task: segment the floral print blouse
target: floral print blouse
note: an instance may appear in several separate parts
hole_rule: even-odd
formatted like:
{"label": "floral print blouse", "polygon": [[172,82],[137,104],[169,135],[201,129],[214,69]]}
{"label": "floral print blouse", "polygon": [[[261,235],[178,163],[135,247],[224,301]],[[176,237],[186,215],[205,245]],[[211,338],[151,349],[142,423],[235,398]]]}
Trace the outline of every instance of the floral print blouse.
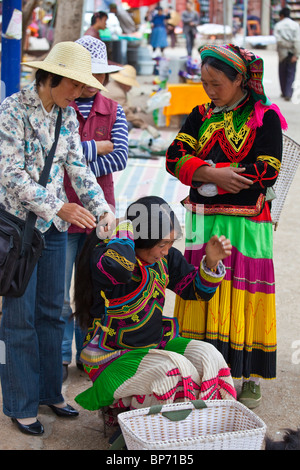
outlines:
{"label": "floral print blouse", "polygon": [[18,92],[5,99],[0,106],[0,207],[24,220],[28,211],[33,211],[38,217],[36,227],[44,233],[54,223],[58,231],[67,231],[69,224],[56,215],[67,200],[63,182],[65,168],[71,181],[73,187],[84,206],[97,217],[106,212],[111,212],[104,198],[102,190],[93,173],[87,165],[83,155],[76,114],[72,107],[62,108],[62,123],[57,146],[46,189],[37,183],[45,163],[45,159],[49,152],[54,141],[55,126],[59,108],[55,105],[51,114],[45,115],[37,90],[35,82]]}

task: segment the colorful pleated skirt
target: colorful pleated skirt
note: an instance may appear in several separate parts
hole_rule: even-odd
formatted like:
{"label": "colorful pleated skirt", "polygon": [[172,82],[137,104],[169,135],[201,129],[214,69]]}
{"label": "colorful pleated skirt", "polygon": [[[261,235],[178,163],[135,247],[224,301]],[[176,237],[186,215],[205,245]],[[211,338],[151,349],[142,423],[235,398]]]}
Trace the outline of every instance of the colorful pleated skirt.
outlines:
{"label": "colorful pleated skirt", "polygon": [[163,404],[200,399],[206,400],[217,399],[236,400],[236,392],[230,371],[223,357],[215,347],[205,342],[178,337],[169,341],[164,349],[141,348],[127,351],[115,358],[111,362],[106,363],[106,356],[101,354],[100,350],[96,351],[95,344],[87,347],[82,359],[85,358],[86,363],[85,368],[94,384],[85,391],[75,397],[75,401],[84,408],[90,410],[96,410],[104,407],[133,409],[151,406],[157,404]]}
{"label": "colorful pleated skirt", "polygon": [[204,340],[211,343],[221,352],[230,368],[232,377],[237,379],[241,378],[258,377],[270,379],[276,378],[276,323],[275,300],[275,279],[273,261],[273,231],[269,207],[267,203],[260,216],[251,218],[223,215],[201,215],[190,212],[186,212],[186,243],[185,256],[189,263],[198,266],[204,253],[207,241],[214,235],[224,235],[230,239],[233,247],[231,256],[224,260],[226,274],[214,297],[209,302],[199,301],[184,301],[177,296],[175,304],[175,314],[179,323],[179,334],[183,337]]}

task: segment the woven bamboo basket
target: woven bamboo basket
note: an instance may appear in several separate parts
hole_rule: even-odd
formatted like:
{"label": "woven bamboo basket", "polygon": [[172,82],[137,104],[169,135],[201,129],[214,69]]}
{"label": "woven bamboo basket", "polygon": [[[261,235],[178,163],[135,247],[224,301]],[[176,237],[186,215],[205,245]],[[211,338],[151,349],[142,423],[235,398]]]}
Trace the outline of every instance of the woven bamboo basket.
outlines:
{"label": "woven bamboo basket", "polygon": [[288,136],[284,134],[283,137],[283,148],[281,166],[279,174],[273,188],[274,192],[275,190],[276,198],[272,202],[271,211],[272,221],[276,230],[285,201],[289,190],[299,165],[300,161],[300,145]]}
{"label": "woven bamboo basket", "polygon": [[207,401],[197,400],[192,402],[171,404],[157,407],[138,409],[119,414],[118,418],[125,442],[128,450],[185,450],[189,449],[198,450],[261,450],[266,432],[266,424],[251,411],[239,402],[231,400],[215,400]]}

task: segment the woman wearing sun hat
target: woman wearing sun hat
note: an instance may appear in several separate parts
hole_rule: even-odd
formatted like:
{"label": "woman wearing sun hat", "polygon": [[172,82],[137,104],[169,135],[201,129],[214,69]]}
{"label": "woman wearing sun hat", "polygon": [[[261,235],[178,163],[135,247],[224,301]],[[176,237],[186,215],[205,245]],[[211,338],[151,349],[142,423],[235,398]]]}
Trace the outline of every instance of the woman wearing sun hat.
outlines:
{"label": "woman wearing sun hat", "polygon": [[254,409],[261,401],[259,378],[272,379],[276,378],[276,336],[275,291],[272,245],[272,224],[267,190],[273,186],[280,170],[282,149],[282,128],[286,128],[286,123],[277,106],[271,103],[265,94],[262,82],[263,76],[263,61],[251,52],[233,45],[216,46],[208,45],[200,48],[202,83],[212,103],[195,107],[167,152],[167,170],[191,189],[186,201],[186,257],[191,264],[197,265],[207,241],[212,234],[224,233],[231,240],[233,247],[232,255],[225,262],[227,273],[217,295],[209,303],[176,301],[176,311],[182,336],[203,339],[212,343],[220,350],[231,368],[232,377],[245,379],[239,401]]}
{"label": "woman wearing sun hat", "polygon": [[[115,207],[113,172],[124,170],[126,166],[128,155],[128,128],[125,114],[121,105],[111,99],[104,97],[99,90],[94,87],[86,86],[80,97],[70,104],[75,109],[79,125],[79,131],[82,142],[84,154],[87,161],[104,193],[105,198],[111,207]],[[64,381],[68,374],[68,367],[72,359],[72,345],[74,333],[74,321],[70,320],[72,313],[70,302],[70,289],[72,277],[73,267],[89,231],[72,224],[68,231],[67,257],[65,279],[65,297],[62,314],[66,324],[62,346],[63,377]],[[86,48],[91,53],[93,76],[103,85],[108,74],[122,70],[123,68],[114,64],[109,65],[107,59],[107,52],[105,43],[91,36],[85,35],[75,42]],[[83,344],[84,334],[75,323],[76,362],[78,367],[82,368],[79,358]],[[70,179],[66,173],[64,182],[68,201],[81,204],[71,184]]]}
{"label": "woman wearing sun hat", "polygon": [[102,93],[103,96],[110,97],[121,105],[125,112],[127,121],[129,126],[129,131],[133,127],[140,127],[145,123],[140,118],[137,113],[137,108],[131,105],[130,100],[128,94],[132,88],[139,88],[140,85],[136,78],[136,71],[134,67],[128,64],[124,65],[122,70],[116,73],[113,73],[109,78],[109,82],[106,84],[107,92]]}
{"label": "woman wearing sun hat", "polygon": [[107,92],[102,92],[102,95],[117,101],[123,108],[127,119],[129,131],[134,127],[137,128],[147,129],[154,137],[157,137],[157,130],[148,123],[140,109],[135,106],[130,102],[129,93],[132,87],[136,88],[141,86],[137,80],[135,68],[131,65],[127,64],[119,72],[113,73],[109,77],[110,79],[106,86]]}
{"label": "woman wearing sun hat", "polygon": [[[23,296],[18,298],[4,298],[0,337],[6,349],[6,363],[1,365],[1,379],[4,413],[11,418],[22,432],[39,436],[44,430],[42,425],[37,419],[39,405],[48,405],[58,416],[73,417],[78,415],[77,411],[65,403],[61,392],[62,380],[61,345],[65,323],[60,319],[64,296],[64,282],[67,230],[70,222],[82,228],[94,228],[99,218],[98,229],[103,236],[103,224],[114,224],[114,217],[92,172],[87,166],[83,156],[75,110],[68,105],[81,94],[85,85],[103,89],[102,85],[93,77],[91,70],[91,56],[85,48],[72,42],[63,42],[55,45],[43,61],[27,62],[26,66],[37,69],[35,81],[17,93],[5,99],[0,106],[0,171],[1,175],[0,194],[0,206],[24,220],[29,209],[38,216],[36,226],[45,235],[45,248]],[[62,122],[57,146],[46,189],[37,183],[54,139],[54,131],[60,108],[62,112]],[[84,206],[68,202],[63,186],[64,170],[66,170],[78,195]]]}

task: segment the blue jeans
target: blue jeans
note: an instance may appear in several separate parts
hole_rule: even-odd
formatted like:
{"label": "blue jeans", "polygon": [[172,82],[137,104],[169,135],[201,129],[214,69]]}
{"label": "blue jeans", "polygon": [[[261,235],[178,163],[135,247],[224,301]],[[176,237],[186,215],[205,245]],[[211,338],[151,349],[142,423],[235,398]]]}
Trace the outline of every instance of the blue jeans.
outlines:
{"label": "blue jeans", "polygon": [[3,298],[3,316],[0,329],[0,339],[4,342],[6,353],[5,364],[0,365],[1,380],[3,399],[3,411],[8,416],[21,419],[37,416],[39,404],[57,404],[64,400],[61,393],[62,379],[61,347],[64,327],[64,323],[61,318],[61,313],[64,296],[64,279],[67,232],[59,232],[53,224],[45,234],[46,246],[30,280],[24,295],[18,298]]}
{"label": "blue jeans", "polygon": [[65,280],[65,290],[64,303],[62,311],[62,317],[65,323],[65,327],[62,348],[62,361],[65,365],[71,363],[72,359],[72,344],[74,332],[75,332],[76,356],[76,362],[80,361],[80,355],[85,335],[85,334],[71,317],[72,313],[70,302],[70,289],[74,264],[76,267],[76,260],[79,255],[86,238],[86,233],[69,233],[68,236],[66,261]]}

